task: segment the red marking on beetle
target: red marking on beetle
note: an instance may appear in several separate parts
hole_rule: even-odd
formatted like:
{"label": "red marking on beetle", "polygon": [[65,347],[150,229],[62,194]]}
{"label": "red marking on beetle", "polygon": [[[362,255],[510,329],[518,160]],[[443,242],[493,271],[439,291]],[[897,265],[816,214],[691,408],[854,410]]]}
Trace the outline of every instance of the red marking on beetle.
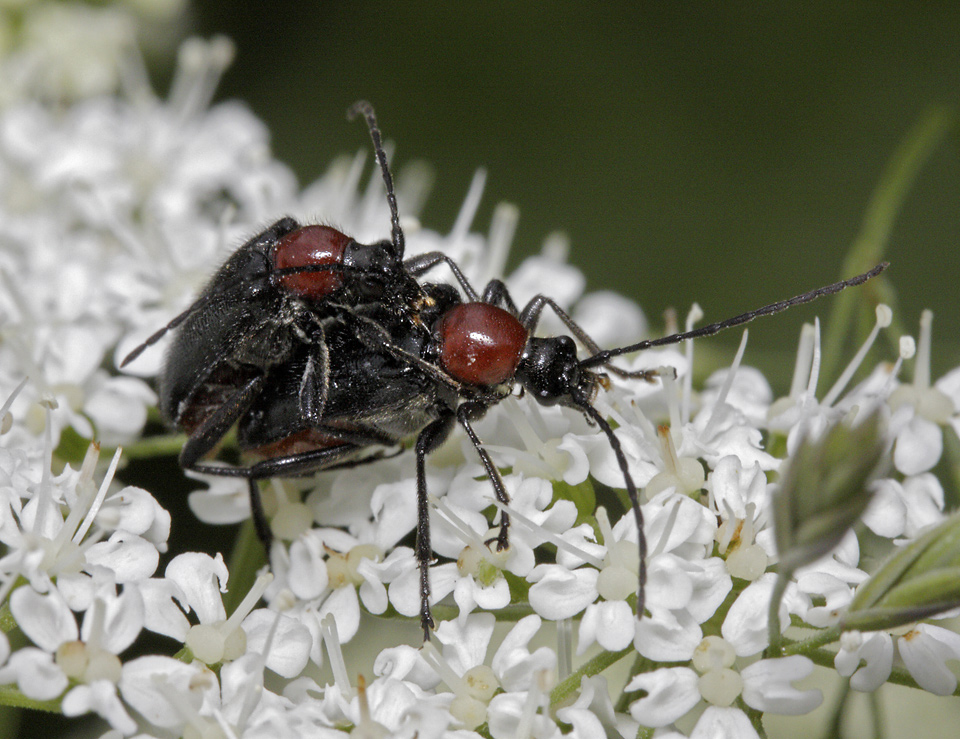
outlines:
{"label": "red marking on beetle", "polygon": [[[320,265],[338,265],[342,263],[344,252],[351,239],[335,229],[325,226],[314,225],[300,228],[280,238],[274,248],[273,255],[275,266],[279,269]],[[334,270],[323,270],[282,276],[279,281],[286,289],[311,299],[322,299],[341,286],[343,281],[341,272]]]}
{"label": "red marking on beetle", "polygon": [[482,386],[492,386],[505,382],[514,376],[528,338],[527,332],[518,319],[503,309],[488,304],[476,302],[459,305],[446,312],[436,328],[441,340],[440,361],[445,370],[462,382]]}
{"label": "red marking on beetle", "polygon": [[324,448],[329,448],[343,445],[345,442],[335,437],[321,433],[313,429],[305,429],[271,443],[258,447],[254,451],[258,456],[268,459],[295,455]]}

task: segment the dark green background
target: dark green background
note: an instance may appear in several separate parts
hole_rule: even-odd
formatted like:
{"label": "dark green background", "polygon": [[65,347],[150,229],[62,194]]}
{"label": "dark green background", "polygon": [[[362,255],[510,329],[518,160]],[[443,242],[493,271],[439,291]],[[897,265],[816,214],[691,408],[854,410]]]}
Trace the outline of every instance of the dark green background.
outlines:
{"label": "dark green background", "polygon": [[[656,323],[664,307],[701,302],[712,321],[834,280],[886,160],[914,122],[933,104],[956,104],[960,93],[960,3],[776,3],[660,4],[486,3],[206,3],[196,6],[196,29],[205,36],[222,31],[237,41],[237,60],[221,86],[221,96],[243,98],[273,130],[275,151],[306,183],[320,174],[334,155],[368,146],[361,125],[345,123],[344,109],[358,97],[374,102],[387,137],[396,142],[398,163],[422,157],[436,168],[437,184],[423,217],[427,226],[449,229],[476,166],[487,166],[490,177],[478,226],[485,230],[495,201],[510,200],[522,210],[512,261],[539,248],[543,235],[560,227],[572,236],[572,260],[585,271],[591,289],[612,287],[638,300]],[[955,132],[930,160],[901,212],[887,256],[901,301],[901,318],[914,334],[922,307],[935,308],[935,368],[941,371],[960,362],[960,315],[954,298],[960,269],[960,159]],[[748,360],[768,367],[793,360],[769,355],[769,347],[791,351],[800,322],[828,312],[824,304],[768,320],[754,329]],[[736,343],[740,332],[714,342]]]}

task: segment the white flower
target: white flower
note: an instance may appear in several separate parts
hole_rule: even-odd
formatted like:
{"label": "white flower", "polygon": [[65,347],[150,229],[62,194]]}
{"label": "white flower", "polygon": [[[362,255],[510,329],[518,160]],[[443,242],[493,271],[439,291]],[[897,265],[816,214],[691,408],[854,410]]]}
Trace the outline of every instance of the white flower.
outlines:
{"label": "white flower", "polygon": [[726,456],[719,461],[707,481],[706,486],[710,496],[710,504],[722,521],[716,535],[720,553],[731,576],[753,581],[765,572],[774,551],[768,491],[766,478],[758,462],[746,470],[737,456]]}
{"label": "white flower", "polygon": [[101,590],[84,618],[82,631],[78,631],[75,619],[66,602],[56,589],[42,595],[28,587],[20,587],[12,593],[10,600],[11,611],[23,631],[40,649],[19,651],[16,659],[6,668],[0,668],[0,681],[16,680],[24,694],[39,700],[48,700],[60,694],[71,680],[78,683],[63,696],[64,715],[75,716],[92,711],[98,713],[114,727],[127,734],[132,733],[136,726],[122,706],[117,695],[117,684],[121,676],[121,664],[118,655],[133,643],[144,624],[144,603],[136,589],[126,589],[119,597],[105,589]]}
{"label": "white flower", "polygon": [[748,716],[739,709],[708,706],[700,717],[690,735],[690,739],[760,739]]}
{"label": "white flower", "polygon": [[[316,645],[319,623],[327,613],[334,616],[341,639],[346,643],[356,634],[360,624],[360,608],[361,602],[368,612],[380,614],[387,610],[388,600],[386,585],[413,568],[408,550],[396,548],[385,557],[381,548],[375,544],[365,542],[337,529],[312,529],[290,544],[289,552],[276,542],[272,550],[272,562],[277,578],[267,593],[267,598],[272,604],[276,597],[291,593],[301,599],[301,603],[290,610],[289,615],[299,619],[312,632]],[[314,652],[315,661],[319,660],[319,652]],[[364,534],[376,533],[369,529]]]}
{"label": "white flower", "polygon": [[[437,630],[437,638],[444,646],[442,656],[430,645],[424,646],[423,657],[455,695],[450,707],[451,714],[467,728],[473,729],[485,722],[497,723],[496,710],[492,716],[494,695],[501,689],[508,694],[528,694],[534,690],[542,673],[553,673],[556,668],[556,654],[547,647],[542,647],[531,653],[527,645],[540,629],[541,622],[538,616],[529,616],[520,620],[505,638],[487,666],[485,657],[495,624],[493,614],[476,614],[459,621],[442,622]],[[511,711],[501,705],[499,710]],[[509,724],[511,719],[503,718]]]}
{"label": "white flower", "polygon": [[[513,552],[509,549],[498,552],[496,542],[497,531],[490,529],[484,514],[452,505],[444,499],[437,502],[434,516],[431,517],[431,530],[438,533],[437,544],[431,543],[434,549],[457,558],[457,564],[444,564],[430,568],[431,597],[436,601],[452,591],[463,618],[477,607],[488,609],[504,608],[510,601],[509,587],[503,575],[513,557]],[[390,585],[390,599],[399,612],[412,615],[419,610],[419,570],[408,569]]]}
{"label": "white flower", "polygon": [[[773,573],[767,573],[743,590],[729,609],[720,631],[723,637],[734,646],[739,656],[748,656],[757,654],[768,645],[768,625],[769,605],[776,577]],[[798,590],[794,584],[790,584],[784,597],[779,606],[779,617],[782,631],[786,630],[790,623],[789,614],[794,613],[802,616],[809,607],[809,602]]]}
{"label": "white flower", "polygon": [[[796,655],[780,659],[762,659],[738,670],[733,669],[736,657],[733,647],[718,637],[708,637],[698,647],[693,656],[692,668],[684,667],[663,668],[635,676],[624,689],[628,692],[644,689],[649,694],[631,704],[630,713],[641,725],[653,727],[667,726],[685,715],[703,700],[716,707],[728,710],[739,695],[749,707],[766,712],[791,715],[807,713],[817,707],[823,699],[819,690],[799,690],[791,684],[808,676],[814,667],[810,659]],[[727,720],[740,721],[728,715]]]}
{"label": "white flower", "polygon": [[159,656],[145,656],[133,660],[124,665],[119,685],[121,694],[125,702],[154,726],[174,732],[180,731],[187,725],[202,728],[210,724],[200,718],[200,710],[205,705],[215,705],[219,702],[217,677],[209,668],[198,662],[187,664],[171,658]]}
{"label": "white flower", "polygon": [[609,693],[606,680],[603,676],[588,677],[584,676],[581,681],[579,695],[574,703],[557,711],[557,716],[560,720],[573,726],[570,736],[580,739],[590,739],[601,736],[616,736],[629,737],[636,736],[637,726],[621,714],[616,714]]}
{"label": "white flower", "polygon": [[[199,661],[209,665],[236,660],[251,650],[259,650],[268,667],[282,675],[292,676],[305,666],[311,642],[309,631],[282,614],[258,614],[250,613],[273,578],[269,574],[259,577],[236,610],[227,618],[220,593],[225,592],[228,573],[220,555],[214,558],[196,552],[176,556],[167,566],[164,580],[151,580],[140,587],[148,607],[147,628],[182,641]],[[277,618],[287,649],[266,649],[266,635],[274,625]],[[175,602],[186,610],[194,612],[199,623],[191,624]]]}
{"label": "white flower", "polygon": [[[126,488],[111,497],[109,490],[119,459],[118,449],[98,488],[93,480],[99,457],[99,448],[91,445],[79,472],[67,467],[55,478],[50,472],[51,440],[49,432],[42,443],[43,455],[34,452],[26,457],[0,453],[0,462],[15,483],[7,502],[12,514],[0,528],[0,538],[9,550],[0,561],[0,578],[4,583],[3,592],[14,585],[18,577],[26,577],[37,592],[48,592],[54,579],[71,606],[85,610],[102,582],[136,584],[153,574],[159,558],[158,546],[165,548],[167,515],[156,504],[144,501],[150,496],[140,489]],[[128,504],[133,498],[144,503],[135,515]],[[100,516],[105,500],[111,500],[109,511]]]}
{"label": "white flower", "polygon": [[[835,624],[852,599],[856,586],[868,579],[868,574],[857,567],[860,558],[859,543],[854,531],[849,531],[831,553],[797,570],[794,574],[798,594],[810,596],[811,602],[822,602],[824,605],[811,605],[801,615],[807,623],[821,628]],[[802,602],[797,602],[798,610],[802,609]]]}
{"label": "white flower", "polygon": [[687,713],[700,702],[701,697],[697,689],[697,675],[691,668],[661,668],[652,672],[637,675],[623,688],[627,692],[643,690],[648,694],[630,705],[630,713],[641,725],[656,727],[666,726]]}
{"label": "white flower", "polygon": [[856,631],[842,633],[840,640],[840,648],[833,662],[839,675],[849,678],[852,689],[865,692],[871,692],[879,688],[890,676],[894,655],[894,645],[891,636],[883,631],[864,635]]}
{"label": "white flower", "polygon": [[929,624],[920,624],[897,640],[897,646],[900,657],[913,677],[922,688],[937,695],[949,695],[957,688],[957,678],[947,666],[946,662],[960,659],[960,635],[941,627]]}
{"label": "white flower", "polygon": [[743,681],[743,698],[745,703],[758,711],[789,715],[799,715],[808,713],[818,707],[822,701],[822,693],[817,689],[799,690],[791,684],[796,681],[802,680],[812,673],[814,665],[808,658],[798,655],[776,659],[763,659],[742,669],[741,674]]}
{"label": "white flower", "polygon": [[862,517],[863,522],[877,535],[889,538],[907,537],[914,538],[925,529],[943,520],[944,492],[940,481],[930,473],[922,473],[900,481],[888,478],[874,482],[875,494]]}
{"label": "white flower", "polygon": [[916,475],[932,468],[940,458],[943,446],[941,426],[951,422],[955,429],[960,425],[960,375],[956,370],[943,377],[932,386],[930,379],[931,329],[933,313],[926,309],[921,315],[919,337],[913,383],[901,385],[890,395],[889,404],[894,413],[891,423],[891,431],[895,433],[896,442],[894,447],[893,460],[897,470],[906,475]]}

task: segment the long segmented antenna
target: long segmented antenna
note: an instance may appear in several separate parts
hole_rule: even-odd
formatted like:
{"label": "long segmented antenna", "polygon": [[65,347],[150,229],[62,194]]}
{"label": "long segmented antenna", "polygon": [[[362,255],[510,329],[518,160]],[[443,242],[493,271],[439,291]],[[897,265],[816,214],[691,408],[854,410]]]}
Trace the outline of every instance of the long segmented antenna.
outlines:
{"label": "long segmented antenna", "polygon": [[679,333],[656,339],[643,341],[630,345],[599,352],[583,360],[579,365],[584,368],[600,366],[608,363],[610,359],[621,355],[654,347],[678,343],[685,340],[709,336],[729,328],[744,324],[760,317],[774,314],[795,306],[811,302],[823,296],[834,294],[848,287],[859,285],[878,275],[890,265],[886,262],[882,262],[871,270],[852,278],[821,287],[786,300],[779,301],[749,312],[684,333]]}
{"label": "long segmented antenna", "polygon": [[402,259],[405,251],[404,235],[400,225],[399,212],[392,177],[390,172],[386,154],[382,145],[381,133],[377,123],[375,112],[371,104],[364,99],[353,104],[348,110],[348,120],[352,120],[360,114],[365,118],[373,144],[376,157],[380,166],[386,190],[387,201],[391,212],[392,242],[398,259]]}
{"label": "long segmented antenna", "polygon": [[129,352],[119,365],[121,369],[125,367],[140,356],[146,349],[155,344],[169,332],[176,328],[188,317],[206,304],[210,300],[210,296],[204,296],[199,299],[139,345]]}

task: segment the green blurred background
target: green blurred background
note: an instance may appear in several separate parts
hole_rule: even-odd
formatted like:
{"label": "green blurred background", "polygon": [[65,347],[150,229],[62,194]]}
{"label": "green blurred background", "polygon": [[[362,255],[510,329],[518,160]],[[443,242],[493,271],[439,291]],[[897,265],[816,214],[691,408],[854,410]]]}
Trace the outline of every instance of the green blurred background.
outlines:
{"label": "green blurred background", "polygon": [[[683,315],[694,299],[704,307],[709,322],[835,280],[885,164],[908,131],[931,105],[960,103],[960,2],[890,3],[476,3],[210,3],[194,4],[196,32],[228,34],[238,45],[237,59],[221,87],[221,96],[242,98],[270,125],[276,153],[307,183],[321,173],[334,155],[369,146],[361,126],[344,122],[346,106],[362,96],[375,104],[386,136],[397,144],[397,163],[422,158],[435,167],[437,179],[422,220],[440,231],[450,228],[475,167],[487,166],[490,180],[477,226],[485,231],[495,202],[506,199],[520,206],[521,219],[510,264],[538,249],[545,234],[560,228],[571,236],[571,260],[586,272],[589,289],[613,288],[639,301],[656,325],[664,308],[674,305]],[[915,335],[920,309],[934,308],[935,372],[960,362],[960,313],[953,303],[960,266],[960,151],[956,128],[925,165],[896,222],[887,254],[905,328]],[[770,371],[779,364],[789,374],[800,323],[828,310],[822,303],[754,325],[747,361]],[[712,343],[731,345],[740,340],[737,332]]]}

